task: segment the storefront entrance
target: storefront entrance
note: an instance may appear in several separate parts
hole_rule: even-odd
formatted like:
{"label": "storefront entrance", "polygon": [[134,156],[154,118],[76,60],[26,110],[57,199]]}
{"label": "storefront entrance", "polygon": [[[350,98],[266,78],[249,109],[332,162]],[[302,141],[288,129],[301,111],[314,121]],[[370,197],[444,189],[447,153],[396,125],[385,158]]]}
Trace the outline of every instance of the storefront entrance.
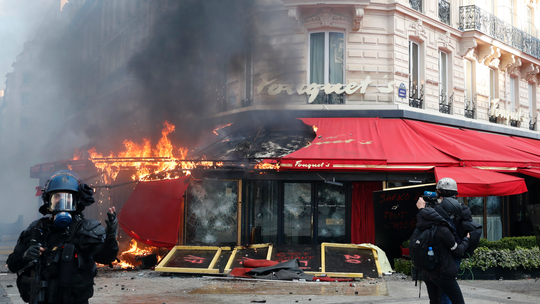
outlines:
{"label": "storefront entrance", "polygon": [[346,243],[350,238],[348,227],[347,205],[348,200],[347,185],[337,185],[319,182],[290,182],[268,181],[252,181],[248,186],[248,201],[249,243],[270,243],[284,245],[314,245],[326,242]]}

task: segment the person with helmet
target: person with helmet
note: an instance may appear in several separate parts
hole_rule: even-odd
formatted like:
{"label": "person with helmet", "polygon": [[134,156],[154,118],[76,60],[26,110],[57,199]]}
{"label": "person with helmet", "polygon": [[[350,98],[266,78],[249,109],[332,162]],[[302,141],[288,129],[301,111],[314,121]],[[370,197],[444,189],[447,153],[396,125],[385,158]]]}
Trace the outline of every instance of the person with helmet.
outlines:
{"label": "person with helmet", "polygon": [[42,195],[43,205],[38,209],[44,216],[30,224],[21,234],[13,251],[7,259],[7,264],[10,271],[17,273],[17,285],[20,294],[25,302],[36,303],[57,303],[61,304],[88,303],[88,299],[93,296],[94,277],[96,273],[96,263],[109,264],[115,260],[118,253],[118,245],[116,238],[118,223],[114,206],[108,209],[105,229],[98,220],[84,219],[83,210],[94,203],[93,189],[82,181],[73,171],[63,170],[53,174],[42,189]]}
{"label": "person with helmet", "polygon": [[419,211],[417,215],[417,228],[424,230],[432,226],[437,226],[437,231],[435,235],[435,245],[433,249],[435,253],[438,257],[439,263],[435,269],[427,271],[423,269],[422,274],[427,287],[430,300],[430,303],[441,303],[441,299],[445,294],[453,304],[464,303],[463,296],[456,279],[459,265],[458,267],[456,263],[456,258],[460,258],[467,249],[469,242],[469,234],[460,239],[457,237],[456,230],[454,226],[453,219],[457,219],[463,215],[461,205],[453,196],[457,195],[457,184],[452,178],[443,178],[437,184],[436,189],[440,196],[438,200],[438,204],[430,207],[426,207],[426,202],[420,197],[416,204]]}

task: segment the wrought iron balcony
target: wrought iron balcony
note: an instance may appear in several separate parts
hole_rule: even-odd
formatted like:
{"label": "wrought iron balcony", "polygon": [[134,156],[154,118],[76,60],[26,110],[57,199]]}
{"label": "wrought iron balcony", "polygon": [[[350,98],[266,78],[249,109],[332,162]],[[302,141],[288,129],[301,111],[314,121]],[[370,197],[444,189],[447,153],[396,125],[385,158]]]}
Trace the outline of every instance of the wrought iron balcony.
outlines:
{"label": "wrought iron balcony", "polygon": [[345,102],[345,98],[344,94],[340,94],[334,93],[326,94],[324,90],[321,90],[315,99],[312,103],[313,104],[344,104]]}
{"label": "wrought iron balcony", "polygon": [[476,104],[477,95],[475,94],[471,101],[466,99],[466,97],[464,102],[465,106],[465,113],[464,113],[466,118],[474,119],[475,114]]}
{"label": "wrought iron balcony", "polygon": [[423,104],[424,90],[424,86],[422,83],[419,90],[418,91],[418,86],[419,85],[414,82],[410,81],[409,86],[409,106],[412,107],[418,108],[422,108]]}
{"label": "wrought iron balcony", "polygon": [[417,11],[422,12],[422,8],[423,0],[409,0],[409,1],[411,8]]}
{"label": "wrought iron balcony", "polygon": [[454,94],[452,93],[447,102],[447,96],[446,94],[442,89],[440,93],[439,112],[443,113],[450,114],[451,112],[452,107],[453,99]]}
{"label": "wrought iron balcony", "polygon": [[474,5],[460,6],[459,29],[463,31],[467,31],[476,30],[530,55],[536,58],[540,59],[540,40],[505,22],[501,19],[483,10],[479,7]]}
{"label": "wrought iron balcony", "polygon": [[450,23],[450,3],[447,1],[443,0],[439,0],[438,7],[439,17],[440,21],[448,25],[452,25]]}

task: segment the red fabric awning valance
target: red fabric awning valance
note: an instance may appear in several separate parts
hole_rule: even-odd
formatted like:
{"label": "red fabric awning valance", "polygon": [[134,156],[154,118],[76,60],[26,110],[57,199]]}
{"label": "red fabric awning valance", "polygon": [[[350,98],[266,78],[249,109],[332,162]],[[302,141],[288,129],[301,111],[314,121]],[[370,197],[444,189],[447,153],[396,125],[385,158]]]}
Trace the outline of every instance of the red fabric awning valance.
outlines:
{"label": "red fabric awning valance", "polygon": [[478,167],[495,170],[510,170],[515,171],[517,167],[528,167],[534,164],[540,163],[540,157],[528,153],[509,146],[504,142],[508,142],[511,138],[499,135],[486,133],[470,130],[460,129],[422,122],[409,120],[405,120],[416,132],[430,143],[434,147],[440,151],[460,160],[462,164],[471,167]]}
{"label": "red fabric awning valance", "polygon": [[317,128],[317,136],[310,145],[283,157],[280,161],[281,170],[313,170],[317,171],[326,170],[376,170],[421,171],[431,170],[435,166],[458,166],[460,162],[434,148],[400,119],[356,118],[302,118],[302,122]]}
{"label": "red fabric awning valance", "polygon": [[139,182],[135,189],[121,210],[118,216],[120,226],[126,233],[139,242],[153,246],[171,248],[177,244],[178,230],[182,218],[181,209],[183,201],[183,195],[187,187],[190,176],[186,176],[178,179],[157,181]]}
{"label": "red fabric awning valance", "polygon": [[540,178],[540,169],[536,168],[527,169],[523,169],[519,168],[521,169],[516,170],[520,173],[537,178]]}
{"label": "red fabric awning valance", "polygon": [[525,184],[524,179],[517,177],[501,173],[467,167],[437,167],[435,170],[435,176],[437,181],[443,178],[448,177],[453,179],[457,182],[459,197],[473,197],[496,196],[502,196],[520,194],[528,191]]}

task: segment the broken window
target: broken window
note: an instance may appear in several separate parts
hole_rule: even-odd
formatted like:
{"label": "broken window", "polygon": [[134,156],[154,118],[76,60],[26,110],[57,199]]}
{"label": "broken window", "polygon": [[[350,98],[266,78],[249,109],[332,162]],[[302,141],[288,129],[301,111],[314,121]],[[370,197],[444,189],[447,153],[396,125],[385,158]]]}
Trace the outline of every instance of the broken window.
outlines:
{"label": "broken window", "polygon": [[318,220],[318,243],[327,242],[342,243],[346,243],[345,222],[346,207],[345,196],[345,187],[328,184],[320,184],[318,188],[318,210],[317,214]]}
{"label": "broken window", "polygon": [[237,242],[237,210],[238,188],[237,181],[191,181],[187,191],[186,215],[185,219],[186,235],[186,244],[191,245],[235,245]]}
{"label": "broken window", "polygon": [[250,235],[251,243],[255,244],[264,243],[270,243],[277,244],[278,226],[278,183],[275,181],[251,181],[248,186],[251,205],[251,216]]}

